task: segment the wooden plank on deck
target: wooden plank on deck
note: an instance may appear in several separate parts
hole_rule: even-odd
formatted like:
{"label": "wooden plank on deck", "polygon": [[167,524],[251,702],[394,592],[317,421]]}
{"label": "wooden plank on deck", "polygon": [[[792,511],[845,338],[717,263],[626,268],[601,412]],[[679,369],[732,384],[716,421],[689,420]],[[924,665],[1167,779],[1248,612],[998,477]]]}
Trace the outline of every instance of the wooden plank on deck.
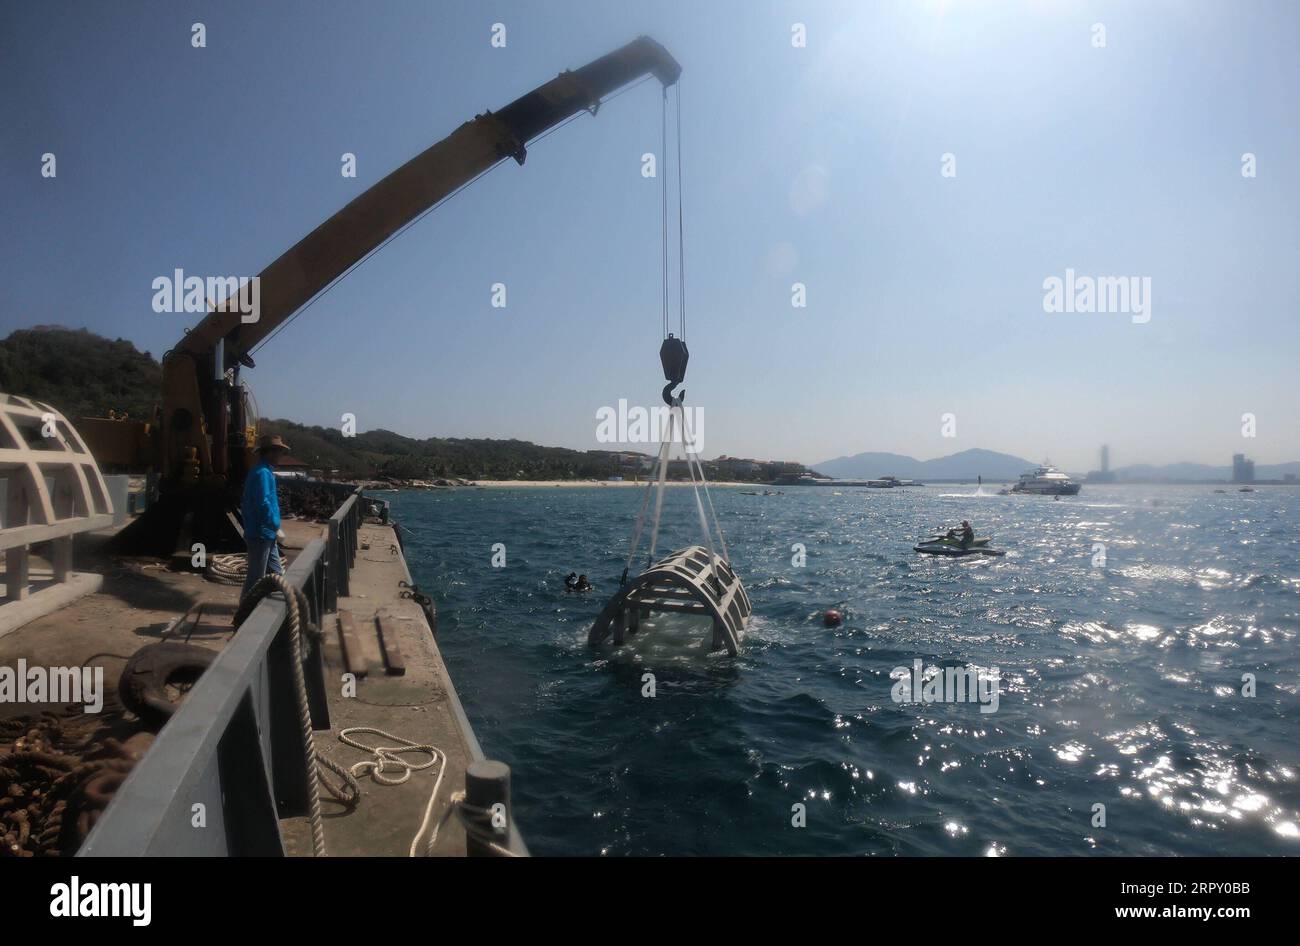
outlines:
{"label": "wooden plank on deck", "polygon": [[375,614],[374,621],[378,635],[380,647],[386,668],[386,672],[390,675],[404,675],[406,671],[406,665],[400,649],[398,634],[397,619],[385,610],[381,610]]}
{"label": "wooden plank on deck", "polygon": [[340,643],[343,654],[345,669],[359,678],[365,677],[368,670],[367,663],[357,638],[352,613],[341,609],[338,613],[338,624]]}

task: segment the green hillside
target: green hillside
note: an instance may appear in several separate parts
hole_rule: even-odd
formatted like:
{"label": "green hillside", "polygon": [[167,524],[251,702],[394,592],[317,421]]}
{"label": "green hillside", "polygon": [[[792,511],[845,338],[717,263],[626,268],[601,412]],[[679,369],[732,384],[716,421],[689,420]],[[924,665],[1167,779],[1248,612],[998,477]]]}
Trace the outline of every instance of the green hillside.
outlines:
{"label": "green hillside", "polygon": [[[541,446],[521,440],[462,439],[432,438],[419,440],[379,428],[346,439],[338,429],[307,426],[283,419],[260,421],[261,432],[279,434],[292,447],[292,455],[312,468],[352,477],[402,479],[466,478],[471,479],[588,479],[631,474],[636,466],[620,467],[618,453]],[[51,404],[73,420],[87,416],[104,416],[111,410],[139,419],[151,418],[161,389],[161,367],[149,352],[139,352],[129,341],[105,339],[88,331],[53,327],[39,327],[14,332],[0,343],[0,392],[32,397]],[[767,475],[752,474],[750,479],[764,479]]]}
{"label": "green hillside", "polygon": [[620,472],[616,454],[594,451],[588,452],[542,446],[518,440],[462,439],[431,438],[419,440],[381,429],[368,431],[347,439],[335,428],[310,427],[281,419],[261,421],[264,432],[279,434],[291,447],[292,455],[314,468],[340,471],[351,475],[403,479],[463,478],[484,479],[545,479],[602,478]]}
{"label": "green hillside", "polygon": [[122,339],[110,340],[87,331],[43,326],[14,332],[0,342],[0,392],[31,397],[50,404],[68,417],[105,416],[111,410],[139,419],[150,419],[161,387],[161,367],[148,352],[139,352],[131,342]]}

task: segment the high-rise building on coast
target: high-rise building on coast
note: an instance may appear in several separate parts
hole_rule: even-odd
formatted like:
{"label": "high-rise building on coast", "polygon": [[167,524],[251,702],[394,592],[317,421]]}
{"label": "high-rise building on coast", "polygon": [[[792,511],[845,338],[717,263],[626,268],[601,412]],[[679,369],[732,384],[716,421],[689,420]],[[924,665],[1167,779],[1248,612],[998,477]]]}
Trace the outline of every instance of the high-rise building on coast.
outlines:
{"label": "high-rise building on coast", "polygon": [[1092,471],[1087,474],[1087,481],[1090,483],[1109,483],[1114,482],[1116,478],[1114,473],[1110,469],[1109,445],[1102,445],[1100,449],[1100,469]]}

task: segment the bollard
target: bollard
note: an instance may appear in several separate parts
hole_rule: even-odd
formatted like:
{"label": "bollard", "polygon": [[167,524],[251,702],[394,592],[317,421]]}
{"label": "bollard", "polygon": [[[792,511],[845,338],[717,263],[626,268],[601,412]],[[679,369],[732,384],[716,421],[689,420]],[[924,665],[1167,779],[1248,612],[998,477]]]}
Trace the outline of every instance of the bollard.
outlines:
{"label": "bollard", "polygon": [[[508,848],[513,815],[510,797],[510,767],[504,763],[493,760],[480,760],[471,763],[467,769],[465,783],[466,803],[476,811],[472,819],[484,832],[489,833],[493,842],[503,848]],[[476,832],[467,830],[466,850],[467,856],[501,856],[486,843],[475,836]],[[492,809],[498,804],[504,806],[504,825],[497,827],[490,822]],[[478,808],[489,813],[478,817]]]}

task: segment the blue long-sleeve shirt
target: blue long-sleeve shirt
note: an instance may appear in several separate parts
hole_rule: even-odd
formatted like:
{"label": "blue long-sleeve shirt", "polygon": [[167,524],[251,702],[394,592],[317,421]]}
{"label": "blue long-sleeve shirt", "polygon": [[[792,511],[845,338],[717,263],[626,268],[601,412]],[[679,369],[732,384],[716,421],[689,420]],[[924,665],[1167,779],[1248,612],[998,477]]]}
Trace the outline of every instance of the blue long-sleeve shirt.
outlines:
{"label": "blue long-sleeve shirt", "polygon": [[281,525],[281,520],[275,478],[272,470],[264,461],[260,461],[248,473],[245,481],[242,505],[243,524],[246,538],[265,540],[274,539]]}

